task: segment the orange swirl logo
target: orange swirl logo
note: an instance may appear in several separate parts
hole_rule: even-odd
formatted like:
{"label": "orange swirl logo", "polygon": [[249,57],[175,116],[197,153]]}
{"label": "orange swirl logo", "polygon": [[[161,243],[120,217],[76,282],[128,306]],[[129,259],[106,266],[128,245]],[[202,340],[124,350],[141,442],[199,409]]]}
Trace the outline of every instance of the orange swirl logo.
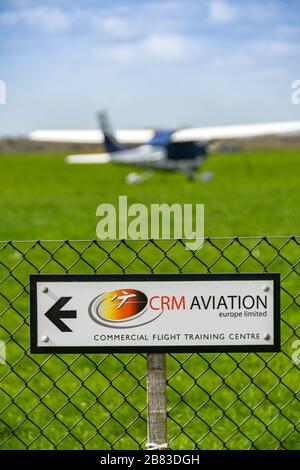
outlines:
{"label": "orange swirl logo", "polygon": [[[156,319],[163,312],[150,312],[147,307],[148,301],[147,295],[138,290],[125,288],[127,289],[119,289],[101,294],[94,299],[89,306],[89,315],[95,322],[103,326],[114,328],[130,328],[143,325]],[[147,318],[141,322],[140,317],[148,312]]]}

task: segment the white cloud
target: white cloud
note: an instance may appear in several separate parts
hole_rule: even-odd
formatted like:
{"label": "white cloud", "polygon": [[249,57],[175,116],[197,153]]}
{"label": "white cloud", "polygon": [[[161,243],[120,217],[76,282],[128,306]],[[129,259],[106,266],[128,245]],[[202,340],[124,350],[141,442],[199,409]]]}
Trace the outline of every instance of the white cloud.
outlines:
{"label": "white cloud", "polygon": [[124,42],[117,44],[101,46],[96,49],[95,55],[101,60],[106,59],[124,64],[129,63],[135,63],[164,62],[174,63],[181,62],[194,56],[198,49],[195,43],[184,36],[172,34],[157,34],[153,35],[150,35],[144,38],[132,41]]}
{"label": "white cloud", "polygon": [[244,51],[242,52],[234,52],[231,54],[221,55],[218,57],[214,58],[210,61],[210,65],[215,68],[223,69],[230,68],[241,69],[239,68],[251,67],[254,65],[254,61],[252,57]]}
{"label": "white cloud", "polygon": [[106,56],[107,58],[111,59],[115,62],[124,63],[124,64],[129,63],[131,63],[139,59],[139,49],[138,45],[130,44],[120,44],[120,45],[109,48],[105,48]]}
{"label": "white cloud", "polygon": [[34,8],[29,8],[4,12],[5,13],[0,14],[0,23],[8,25],[23,25],[30,29],[41,31],[48,33],[54,33],[63,32],[70,28],[71,20],[71,16],[66,13],[62,10],[58,8],[44,7],[38,7]]}
{"label": "white cloud", "polygon": [[237,8],[228,2],[224,0],[211,0],[208,4],[209,18],[211,22],[219,24],[223,24],[230,23],[236,20],[238,15]]}
{"label": "white cloud", "polygon": [[95,31],[106,37],[115,39],[144,37],[151,34],[176,34],[183,30],[188,24],[189,18],[193,16],[192,11],[184,8],[189,4],[186,3],[179,8],[179,4],[171,2],[159,2],[145,3],[141,2],[135,6],[127,9],[113,8],[109,14],[107,11],[100,11],[86,10],[84,17],[88,25],[92,26],[91,32]]}
{"label": "white cloud", "polygon": [[154,35],[149,37],[145,40],[143,44],[143,48],[145,52],[150,54],[154,58],[159,60],[176,61],[181,60],[190,55],[193,46],[190,40],[182,36],[176,35]]}
{"label": "white cloud", "polygon": [[127,19],[117,16],[109,16],[105,17],[94,17],[90,20],[93,27],[101,32],[108,34],[109,36],[118,38],[125,37],[132,35],[132,27],[130,27],[130,23]]}
{"label": "white cloud", "polygon": [[249,44],[249,49],[253,51],[254,53],[266,56],[285,57],[292,56],[296,56],[300,54],[300,50],[298,46],[298,43],[290,41],[280,40],[269,40],[258,40],[254,41]]}

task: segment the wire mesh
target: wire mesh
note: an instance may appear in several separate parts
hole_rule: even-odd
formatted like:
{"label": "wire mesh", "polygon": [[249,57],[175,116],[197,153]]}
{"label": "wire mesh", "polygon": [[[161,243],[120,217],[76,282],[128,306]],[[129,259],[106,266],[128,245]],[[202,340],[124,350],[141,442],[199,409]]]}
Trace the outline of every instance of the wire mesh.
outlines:
{"label": "wire mesh", "polygon": [[171,449],[300,449],[300,402],[299,398],[300,362],[299,319],[300,237],[263,237],[206,238],[202,249],[194,252],[186,250],[184,240],[110,241],[0,241],[0,339],[5,344],[0,350],[3,359],[0,363],[0,449],[145,449],[147,437],[146,354],[105,354],[31,355],[29,349],[29,274],[38,273],[228,273],[249,272],[281,272],[281,325],[282,349],[281,353],[187,354],[167,354],[167,367],[168,436]]}

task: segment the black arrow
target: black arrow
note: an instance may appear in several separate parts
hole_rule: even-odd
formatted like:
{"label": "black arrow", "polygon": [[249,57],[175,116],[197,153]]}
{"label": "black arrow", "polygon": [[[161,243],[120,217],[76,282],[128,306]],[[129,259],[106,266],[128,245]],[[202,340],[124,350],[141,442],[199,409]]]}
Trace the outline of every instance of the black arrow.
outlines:
{"label": "black arrow", "polygon": [[76,318],[77,314],[76,310],[60,310],[72,297],[62,297],[44,314],[60,331],[65,332],[73,332],[61,319],[65,318],[66,319]]}

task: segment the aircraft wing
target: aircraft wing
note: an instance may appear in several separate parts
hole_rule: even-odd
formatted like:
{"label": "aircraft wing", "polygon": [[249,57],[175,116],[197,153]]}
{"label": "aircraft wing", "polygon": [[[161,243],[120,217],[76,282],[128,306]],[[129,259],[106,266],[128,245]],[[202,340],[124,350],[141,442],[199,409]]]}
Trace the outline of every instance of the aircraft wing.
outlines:
{"label": "aircraft wing", "polygon": [[112,161],[116,163],[131,164],[145,166],[156,164],[164,160],[165,156],[164,149],[158,148],[154,148],[147,145],[139,147],[125,150],[113,153],[82,154],[68,155],[65,159],[66,162],[70,164],[104,164]]}
{"label": "aircraft wing", "polygon": [[[98,130],[34,130],[29,135],[29,139],[33,141],[64,143],[72,143],[99,144],[103,143],[104,139],[102,131]],[[119,142],[126,144],[134,144],[139,145],[151,140],[154,135],[154,130],[150,129],[123,129],[114,131],[114,135]]]}
{"label": "aircraft wing", "polygon": [[82,154],[68,155],[65,159],[66,162],[70,164],[103,164],[107,163],[111,161],[111,157],[110,154],[104,153],[101,153],[97,154]]}
{"label": "aircraft wing", "polygon": [[243,139],[267,136],[282,136],[300,133],[300,121],[291,121],[289,122],[263,123],[255,124],[231,125],[211,127],[189,128],[181,129],[176,131],[172,134],[171,139],[174,142],[181,142],[202,141],[207,142],[215,140],[232,139]]}
{"label": "aircraft wing", "polygon": [[[233,125],[206,127],[190,128],[185,128],[174,131],[169,139],[173,142],[183,142],[198,141],[207,142],[216,140],[235,139],[243,139],[275,135],[276,136],[282,136],[300,133],[300,121],[291,121],[289,122],[280,122],[252,124]],[[88,144],[97,143],[101,144],[104,140],[102,131],[98,130],[37,130],[30,133],[29,138],[34,141],[65,143],[84,143]],[[121,143],[138,145],[147,143],[151,143],[151,141],[156,134],[154,129],[121,129],[114,132],[115,138]]]}

